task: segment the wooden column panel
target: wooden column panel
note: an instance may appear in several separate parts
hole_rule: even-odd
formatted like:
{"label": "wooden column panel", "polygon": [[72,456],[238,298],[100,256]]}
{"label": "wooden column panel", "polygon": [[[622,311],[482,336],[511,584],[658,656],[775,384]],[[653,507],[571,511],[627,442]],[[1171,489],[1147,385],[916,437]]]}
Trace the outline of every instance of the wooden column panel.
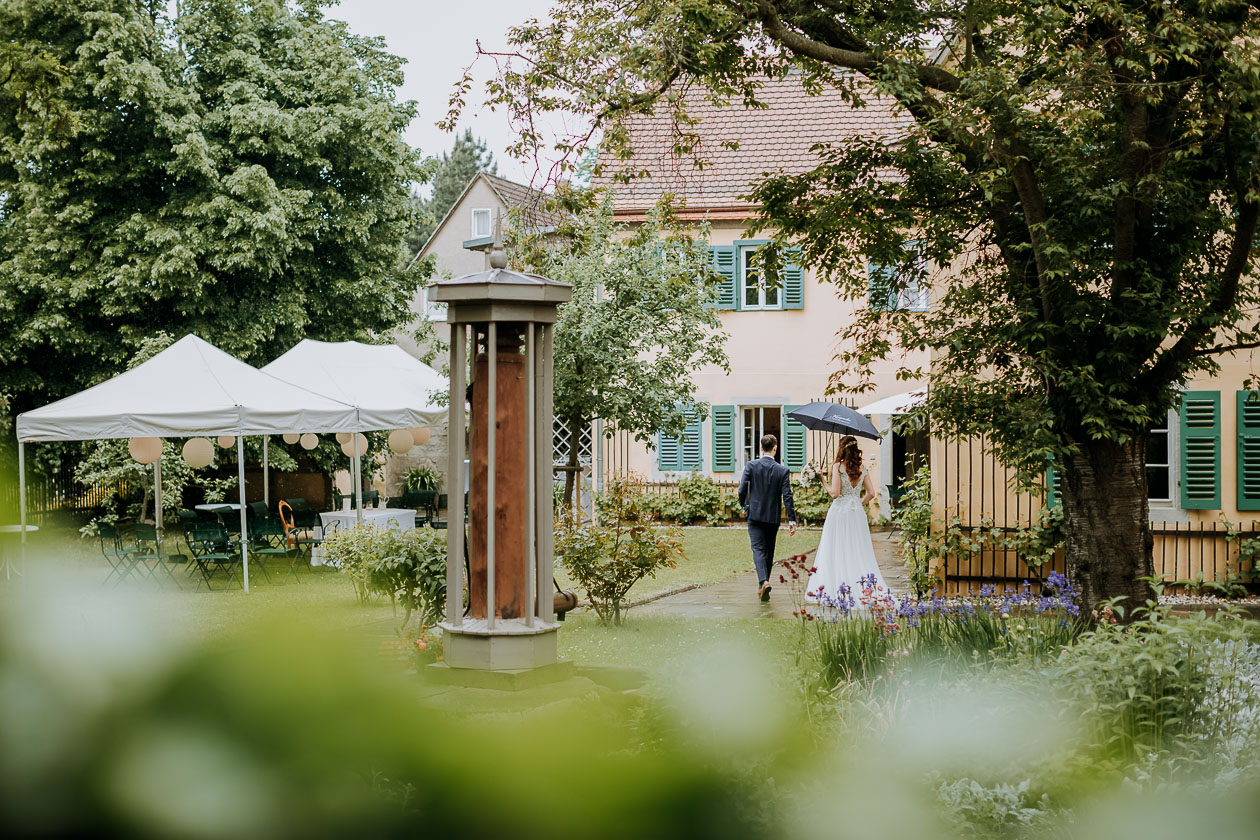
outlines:
{"label": "wooden column panel", "polygon": [[[521,351],[525,328],[520,324],[500,323],[496,367],[495,569],[495,616],[504,619],[523,618],[533,602],[528,590],[528,483],[527,425],[531,420],[528,414],[525,358]],[[483,337],[479,339],[471,401],[472,406],[468,545],[470,574],[469,588],[472,618],[486,619],[487,542],[485,533],[488,465],[486,423],[488,400],[488,359]]]}

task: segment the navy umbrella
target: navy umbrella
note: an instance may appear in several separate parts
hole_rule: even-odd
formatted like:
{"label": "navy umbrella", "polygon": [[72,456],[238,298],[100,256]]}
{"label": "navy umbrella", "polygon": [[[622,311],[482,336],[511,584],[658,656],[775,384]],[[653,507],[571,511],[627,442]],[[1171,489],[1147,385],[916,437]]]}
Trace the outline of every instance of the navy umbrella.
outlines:
{"label": "navy umbrella", "polygon": [[814,402],[789,412],[788,416],[796,420],[808,429],[833,432],[839,434],[846,434],[878,440],[882,437],[869,419],[848,406],[826,402]]}

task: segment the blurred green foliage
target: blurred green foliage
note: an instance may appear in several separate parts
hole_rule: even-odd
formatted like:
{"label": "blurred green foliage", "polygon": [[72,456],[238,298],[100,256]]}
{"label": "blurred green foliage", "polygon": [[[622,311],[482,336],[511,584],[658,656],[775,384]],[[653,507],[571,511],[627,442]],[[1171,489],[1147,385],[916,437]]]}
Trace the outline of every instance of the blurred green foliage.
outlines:
{"label": "blurred green foliage", "polygon": [[[671,673],[627,694],[587,673],[531,691],[502,692],[432,683],[424,673],[401,680],[396,660],[370,655],[352,633],[329,634],[285,612],[192,643],[151,620],[147,600],[65,585],[44,587],[38,577],[0,592],[0,828],[5,837],[378,838],[426,836],[474,838],[712,838],[961,837],[1012,838],[1132,836],[1179,839],[1196,829],[1216,838],[1250,838],[1260,814],[1257,718],[1260,664],[1256,625],[1232,619],[1173,619],[1161,613],[1129,625],[1104,625],[1050,663],[1011,662],[1006,668],[928,669],[912,657],[894,657],[876,679],[842,684],[811,701],[800,692],[814,664],[807,656],[775,660],[731,641],[741,635],[731,623],[715,623],[711,644],[677,643]],[[636,645],[635,628],[603,625],[598,632],[609,644]],[[1162,740],[1118,741],[1134,720],[1146,734],[1162,726]]]}

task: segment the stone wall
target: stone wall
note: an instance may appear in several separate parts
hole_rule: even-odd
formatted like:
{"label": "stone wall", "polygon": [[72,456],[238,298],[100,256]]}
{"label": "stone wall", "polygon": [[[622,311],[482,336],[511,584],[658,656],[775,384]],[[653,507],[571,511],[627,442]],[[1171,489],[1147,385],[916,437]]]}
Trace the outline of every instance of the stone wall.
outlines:
{"label": "stone wall", "polygon": [[402,480],[411,468],[425,465],[433,467],[443,478],[440,492],[444,493],[448,491],[449,483],[446,479],[448,459],[447,428],[443,427],[430,427],[430,441],[422,446],[416,446],[406,455],[390,455],[383,471],[383,482],[379,479],[372,484],[387,496],[396,496],[402,493]]}

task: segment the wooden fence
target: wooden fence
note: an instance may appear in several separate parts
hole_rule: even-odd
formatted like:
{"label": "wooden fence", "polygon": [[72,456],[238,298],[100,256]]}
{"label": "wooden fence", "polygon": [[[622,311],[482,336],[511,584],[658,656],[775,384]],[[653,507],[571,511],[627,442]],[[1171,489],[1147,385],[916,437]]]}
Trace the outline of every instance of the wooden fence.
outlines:
{"label": "wooden fence", "polygon": [[[1015,473],[997,464],[982,438],[946,443],[937,466],[947,512],[945,528],[969,532],[976,528],[996,530],[1005,537],[1032,523],[1045,505],[1044,487],[1021,493],[1013,492]],[[1252,559],[1239,559],[1242,541],[1260,536],[1260,521],[1235,523],[1235,539],[1229,539],[1229,526],[1219,521],[1203,521],[1191,523],[1153,522],[1153,564],[1155,575],[1169,581],[1220,582],[1241,577],[1244,581],[1256,573]],[[965,593],[986,584],[1015,586],[1021,582],[1042,580],[1053,571],[1065,572],[1063,551],[1056,551],[1053,561],[1032,570],[1008,548],[985,548],[948,557],[937,569],[945,594]],[[1183,584],[1170,586],[1172,592],[1183,591],[1189,587]]]}
{"label": "wooden fence", "polygon": [[[65,470],[52,477],[35,474],[27,475],[26,502],[28,522],[39,525],[52,513],[85,513],[105,506],[114,499],[133,495],[140,490],[126,482],[118,482],[114,484],[84,485],[75,480],[71,471]],[[19,488],[16,482],[4,482],[0,487],[0,510],[4,511],[6,522],[10,517],[16,524],[19,513]]]}

